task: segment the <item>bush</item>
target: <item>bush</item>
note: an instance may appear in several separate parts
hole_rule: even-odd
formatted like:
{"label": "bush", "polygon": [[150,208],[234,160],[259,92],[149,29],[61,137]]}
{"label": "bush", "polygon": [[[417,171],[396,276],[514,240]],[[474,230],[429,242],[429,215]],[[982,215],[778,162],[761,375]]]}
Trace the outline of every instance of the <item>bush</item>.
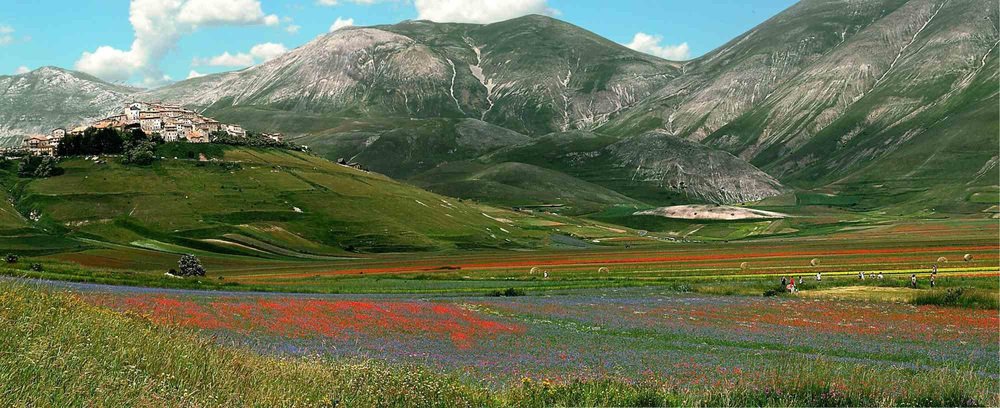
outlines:
{"label": "bush", "polygon": [[6,263],[10,264],[14,264],[18,262],[19,257],[17,255],[13,254],[6,254],[5,259]]}
{"label": "bush", "polygon": [[206,272],[199,259],[194,255],[183,255],[179,261],[179,274],[176,276],[205,276]]}
{"label": "bush", "polygon": [[35,156],[29,156],[23,158],[19,164],[17,172],[19,177],[24,178],[45,178],[62,174],[63,170],[57,167],[57,160],[50,156],[39,157]]}
{"label": "bush", "polygon": [[155,159],[154,151],[155,147],[150,141],[139,141],[134,144],[127,147],[124,153],[122,160],[124,164],[140,165],[143,166],[152,164]]}
{"label": "bush", "polygon": [[525,294],[524,290],[513,288],[509,288],[502,290],[494,290],[487,295],[494,297],[511,297],[524,296]]}
{"label": "bush", "polygon": [[42,272],[44,269],[43,265],[39,263],[34,263],[30,265],[30,270],[33,271],[38,272]]}

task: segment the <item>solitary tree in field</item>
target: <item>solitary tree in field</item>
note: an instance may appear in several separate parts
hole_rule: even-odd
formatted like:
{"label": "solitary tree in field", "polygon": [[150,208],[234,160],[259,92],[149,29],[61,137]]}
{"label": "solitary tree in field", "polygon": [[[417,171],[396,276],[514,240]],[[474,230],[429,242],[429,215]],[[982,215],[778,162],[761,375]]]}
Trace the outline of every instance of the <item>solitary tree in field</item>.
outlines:
{"label": "solitary tree in field", "polygon": [[179,261],[179,272],[180,276],[205,276],[206,272],[199,259],[193,255],[183,255]]}

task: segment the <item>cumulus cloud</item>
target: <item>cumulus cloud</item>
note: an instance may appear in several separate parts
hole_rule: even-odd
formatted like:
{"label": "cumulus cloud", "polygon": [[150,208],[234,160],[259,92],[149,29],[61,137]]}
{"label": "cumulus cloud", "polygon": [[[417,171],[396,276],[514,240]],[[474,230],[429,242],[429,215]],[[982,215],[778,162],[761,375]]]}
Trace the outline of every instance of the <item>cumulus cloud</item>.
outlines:
{"label": "cumulus cloud", "polygon": [[250,54],[242,53],[230,54],[229,52],[225,52],[214,57],[204,58],[195,58],[191,65],[198,66],[227,67],[246,67],[254,64],[254,59]]}
{"label": "cumulus cloud", "polygon": [[345,27],[354,26],[354,18],[344,19],[338,17],[333,24],[329,27],[329,32],[335,31]]}
{"label": "cumulus cloud", "polygon": [[415,0],[414,4],[417,10],[419,19],[429,20],[438,22],[480,23],[484,24],[496,22],[531,14],[557,15],[558,11],[548,6],[547,0],[509,0],[505,1],[487,0]]}
{"label": "cumulus cloud", "polygon": [[256,24],[277,25],[280,21],[276,15],[265,15],[258,0],[187,0],[180,8],[177,20],[182,23],[189,24],[195,27],[206,25],[244,25]]}
{"label": "cumulus cloud", "polygon": [[18,75],[27,73],[31,71],[28,67],[24,66],[20,66],[15,70],[15,74],[17,74]]}
{"label": "cumulus cloud", "polygon": [[0,25],[0,46],[8,45],[14,42],[14,38],[13,34],[15,31],[11,26],[5,25]]}
{"label": "cumulus cloud", "polygon": [[129,19],[135,33],[131,48],[127,50],[121,50],[108,46],[102,46],[91,52],[84,52],[76,63],[75,68],[110,81],[119,82],[126,81],[136,75],[140,75],[145,85],[154,86],[160,84],[167,78],[160,70],[159,64],[167,53],[173,49],[181,37],[204,27],[235,25],[277,25],[281,20],[275,15],[265,15],[258,0],[131,0]]}
{"label": "cumulus cloud", "polygon": [[299,25],[291,24],[293,25],[289,25],[284,29],[290,34],[297,34],[301,28],[301,26]]}
{"label": "cumulus cloud", "polygon": [[269,61],[287,52],[287,48],[282,44],[274,43],[262,43],[252,47],[250,51],[246,53],[237,53],[233,54],[226,52],[216,56],[207,58],[195,58],[192,62],[192,66],[205,66],[235,68],[247,67],[259,62],[264,62]]}
{"label": "cumulus cloud", "polygon": [[659,35],[652,35],[641,32],[637,32],[630,43],[626,45],[628,48],[669,60],[680,61],[690,59],[690,50],[688,44],[685,42],[678,45],[660,45],[664,38]]}
{"label": "cumulus cloud", "polygon": [[[142,68],[144,64],[136,54],[132,52],[119,50],[109,46],[101,46],[93,52],[84,52],[81,57],[76,63],[75,68],[80,71],[88,73],[111,82],[122,82],[127,80],[136,72]],[[155,70],[151,70],[150,75],[154,74]]]}
{"label": "cumulus cloud", "polygon": [[288,50],[283,44],[275,43],[262,43],[252,47],[250,51],[250,55],[257,59],[265,62],[273,59],[287,52]]}

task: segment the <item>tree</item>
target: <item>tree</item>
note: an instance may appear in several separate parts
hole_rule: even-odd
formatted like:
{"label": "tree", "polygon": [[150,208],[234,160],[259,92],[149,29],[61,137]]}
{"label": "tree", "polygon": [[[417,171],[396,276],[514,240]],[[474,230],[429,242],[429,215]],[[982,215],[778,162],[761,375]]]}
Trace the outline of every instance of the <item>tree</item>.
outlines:
{"label": "tree", "polygon": [[57,160],[50,156],[39,157],[33,156],[27,156],[22,159],[18,166],[17,173],[20,178],[45,178],[62,174],[62,169],[57,167]]}
{"label": "tree", "polygon": [[58,155],[63,156],[95,155],[106,154],[117,154],[121,153],[125,142],[123,135],[117,130],[110,128],[99,129],[93,128],[87,128],[83,134],[78,135],[74,134],[68,135],[61,141],[57,151]]}
{"label": "tree", "polygon": [[148,141],[139,141],[134,144],[130,144],[124,152],[123,163],[127,164],[142,165],[150,165],[155,159],[153,144]]}
{"label": "tree", "polygon": [[182,256],[178,263],[179,269],[179,276],[205,276],[206,272],[199,259],[194,255],[187,254]]}

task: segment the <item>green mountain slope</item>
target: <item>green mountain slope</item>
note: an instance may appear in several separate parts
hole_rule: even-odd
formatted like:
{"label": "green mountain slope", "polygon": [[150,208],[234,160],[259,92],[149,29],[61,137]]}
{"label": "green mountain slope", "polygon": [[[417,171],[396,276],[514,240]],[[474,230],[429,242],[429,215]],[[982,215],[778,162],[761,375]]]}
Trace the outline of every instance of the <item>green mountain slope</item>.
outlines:
{"label": "green mountain slope", "polygon": [[409,181],[423,188],[449,196],[473,199],[494,204],[512,206],[548,206],[563,214],[574,214],[593,213],[612,206],[642,204],[635,200],[602,186],[584,181],[557,171],[529,164],[510,162],[489,164],[477,161],[447,163],[418,175]]}
{"label": "green mountain slope", "polygon": [[[64,175],[29,181],[7,174],[8,183],[16,183],[15,204],[22,215],[34,212],[41,216],[35,227],[58,236],[95,239],[101,241],[177,252],[193,249],[263,256],[306,257],[343,254],[347,251],[404,251],[472,247],[533,247],[546,231],[529,231],[498,219],[511,216],[495,209],[459,202],[381,176],[344,167],[311,155],[284,151],[169,144],[161,153],[169,157],[149,167],[125,167],[114,162],[100,163],[79,159],[63,160]],[[202,153],[220,160],[204,162],[186,159],[188,151]]]}

